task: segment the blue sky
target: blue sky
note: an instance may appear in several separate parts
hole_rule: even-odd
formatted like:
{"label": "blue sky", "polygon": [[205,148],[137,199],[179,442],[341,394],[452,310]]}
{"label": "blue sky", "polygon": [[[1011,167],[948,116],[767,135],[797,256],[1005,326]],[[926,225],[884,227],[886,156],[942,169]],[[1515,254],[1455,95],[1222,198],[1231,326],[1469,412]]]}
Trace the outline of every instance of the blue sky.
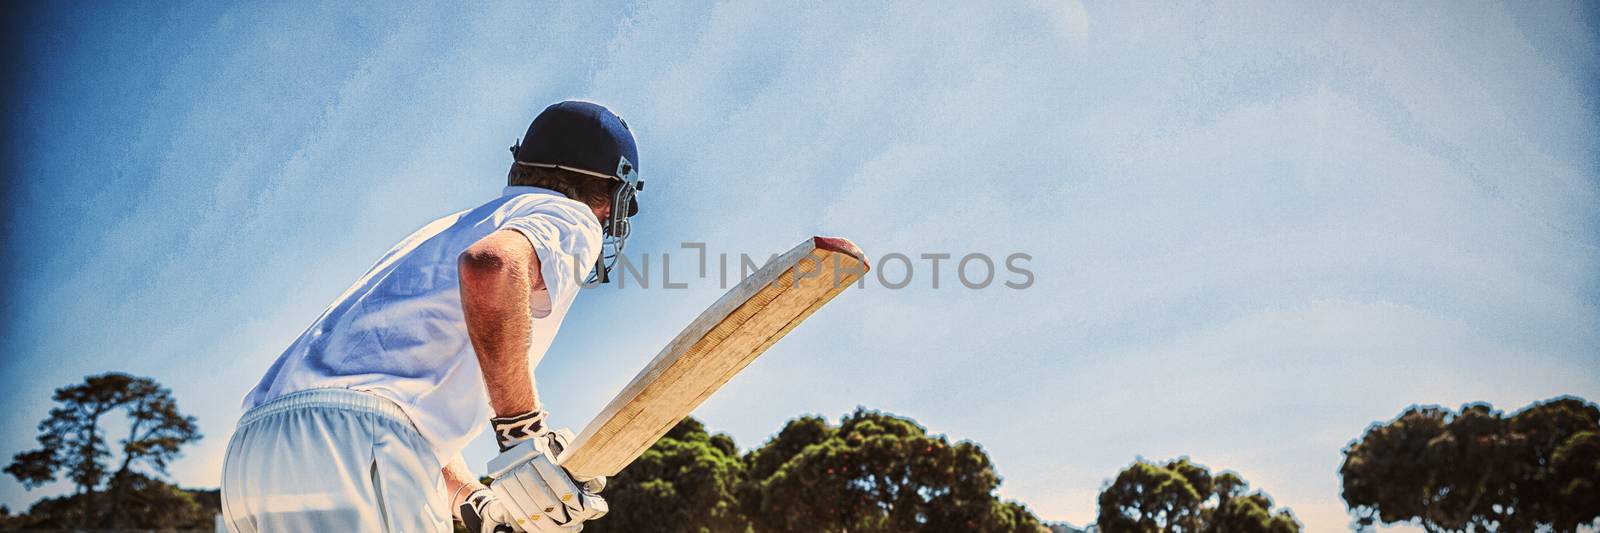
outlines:
{"label": "blue sky", "polygon": [[[630,250],[692,260],[680,241],[708,242],[711,252],[775,253],[814,233],[848,235],[870,253],[1030,253],[1037,283],[1025,290],[973,289],[925,284],[849,292],[775,347],[697,413],[750,448],[798,413],[837,417],[860,404],[914,417],[934,431],[983,443],[1005,479],[1002,491],[1051,520],[1092,521],[1099,486],[1133,458],[1188,455],[1215,468],[1236,469],[1320,532],[1348,523],[1338,492],[1339,450],[1373,421],[1391,418],[1408,404],[1486,400],[1508,409],[1566,392],[1600,400],[1600,27],[1594,8],[1562,3],[1420,5],[1292,3],[1172,6],[1037,1],[1000,6],[914,3],[820,6],[690,3],[336,7],[305,3],[52,4],[53,10],[26,14],[11,89],[4,261],[14,281],[5,298],[3,456],[29,448],[52,388],[110,369],[152,376],[170,386],[207,435],[172,468],[181,484],[213,487],[240,398],[292,338],[391,244],[431,219],[498,195],[513,141],[545,104],[575,96],[608,104],[635,126],[649,189]],[[703,281],[683,290],[602,289],[585,294],[537,376],[556,421],[579,427],[674,333],[723,291]],[[19,508],[60,486],[26,492],[10,477],[0,480],[0,502]],[[468,459],[486,462],[493,444],[481,440]]]}

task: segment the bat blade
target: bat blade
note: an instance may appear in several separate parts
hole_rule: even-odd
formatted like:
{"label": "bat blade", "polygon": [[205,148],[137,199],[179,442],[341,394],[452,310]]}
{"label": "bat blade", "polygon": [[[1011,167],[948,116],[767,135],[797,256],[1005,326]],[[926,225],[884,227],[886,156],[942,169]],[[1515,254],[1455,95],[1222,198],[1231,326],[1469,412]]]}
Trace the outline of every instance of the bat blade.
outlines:
{"label": "bat blade", "polygon": [[562,459],[562,465],[579,479],[615,475],[762,353],[828,301],[861,278],[871,268],[864,254],[846,238],[813,237],[774,259],[725,294],[680,332],[580,433]]}

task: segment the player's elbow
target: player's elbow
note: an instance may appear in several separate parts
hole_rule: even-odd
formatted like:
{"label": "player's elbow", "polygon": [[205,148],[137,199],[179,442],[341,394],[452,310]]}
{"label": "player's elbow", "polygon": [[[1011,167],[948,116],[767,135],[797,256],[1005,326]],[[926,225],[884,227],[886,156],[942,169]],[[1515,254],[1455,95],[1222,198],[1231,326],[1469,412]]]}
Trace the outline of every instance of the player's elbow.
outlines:
{"label": "player's elbow", "polygon": [[463,287],[472,288],[496,283],[510,276],[512,271],[515,266],[510,255],[506,251],[493,246],[479,246],[475,245],[458,255],[458,269],[459,277]]}
{"label": "player's elbow", "polygon": [[528,285],[532,289],[538,289],[543,285],[539,275],[539,264],[528,240],[520,234],[510,230],[503,230],[494,233],[473,244],[458,256],[458,276],[463,290],[469,292],[478,291],[486,294]]}

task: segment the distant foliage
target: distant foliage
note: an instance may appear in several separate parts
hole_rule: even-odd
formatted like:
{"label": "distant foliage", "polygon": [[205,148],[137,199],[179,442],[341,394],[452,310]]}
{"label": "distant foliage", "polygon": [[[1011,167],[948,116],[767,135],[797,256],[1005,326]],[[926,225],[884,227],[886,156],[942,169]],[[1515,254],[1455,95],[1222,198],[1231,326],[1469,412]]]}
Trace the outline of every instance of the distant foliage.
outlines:
{"label": "distant foliage", "polygon": [[1019,504],[1001,502],[994,493],[1001,482],[986,453],[976,444],[964,441],[951,444],[943,435],[931,435],[911,419],[860,409],[845,417],[837,430],[810,416],[792,421],[773,441],[749,455],[750,473],[741,495],[757,531],[953,531],[1038,532],[1043,526]]}
{"label": "distant foliage", "polygon": [[603,495],[614,510],[605,517],[585,524],[585,531],[604,532],[697,532],[744,531],[747,523],[737,509],[733,491],[745,472],[732,438],[724,434],[709,435],[703,425],[693,418],[686,418],[622,472],[610,479]]}
{"label": "distant foliage", "polygon": [[1287,508],[1274,511],[1272,499],[1262,491],[1251,492],[1246,481],[1233,472],[1223,472],[1214,476],[1207,467],[1192,462],[1187,458],[1180,458],[1161,464],[1139,460],[1126,468],[1099,495],[1100,510],[1096,525],[1104,533],[1298,533],[1302,526]]}
{"label": "distant foliage", "polygon": [[[39,425],[38,449],[18,453],[4,470],[30,489],[54,481],[63,475],[77,487],[76,495],[42,501],[33,507],[46,512],[52,524],[63,526],[136,528],[167,527],[170,517],[159,517],[165,513],[183,521],[191,501],[175,495],[178,489],[133,470],[135,466],[143,466],[164,475],[168,464],[179,455],[180,447],[201,438],[194,418],[180,413],[169,391],[150,379],[121,373],[109,373],[85,377],[85,382],[56,389],[53,398],[58,404]],[[106,461],[112,457],[102,420],[106,415],[119,412],[125,416],[130,430],[119,442],[121,459],[114,470]],[[77,505],[76,511],[57,507]]]}
{"label": "distant foliage", "polygon": [[612,514],[585,526],[595,531],[914,532],[974,531],[1036,533],[1045,529],[1023,504],[1000,501],[994,492],[1000,481],[983,449],[970,442],[950,443],[944,436],[932,435],[909,419],[859,408],[835,427],[820,417],[806,416],[791,420],[773,439],[739,459],[733,441],[725,435],[708,435],[699,422],[688,418],[614,479],[605,494],[612,503]]}
{"label": "distant foliage", "polygon": [[1388,423],[1374,425],[1347,447],[1341,472],[1345,502],[1358,516],[1358,526],[1370,529],[1375,523],[1415,523],[1431,531],[1575,531],[1585,525],[1594,525],[1600,516],[1600,408],[1585,400],[1569,396],[1536,403],[1508,417],[1484,403],[1467,404],[1459,412],[1436,406],[1413,406]]}
{"label": "distant foliage", "polygon": [[[132,528],[166,530],[210,530],[213,526],[213,517],[219,510],[216,490],[201,491],[181,489],[175,486],[139,473],[130,473],[114,478],[107,492],[120,492],[126,498],[119,517],[114,520],[97,517],[104,526],[120,530]],[[25,515],[7,518],[0,526],[4,530],[76,530],[89,518],[84,515],[86,494],[79,493],[60,497],[42,499],[34,504]]]}

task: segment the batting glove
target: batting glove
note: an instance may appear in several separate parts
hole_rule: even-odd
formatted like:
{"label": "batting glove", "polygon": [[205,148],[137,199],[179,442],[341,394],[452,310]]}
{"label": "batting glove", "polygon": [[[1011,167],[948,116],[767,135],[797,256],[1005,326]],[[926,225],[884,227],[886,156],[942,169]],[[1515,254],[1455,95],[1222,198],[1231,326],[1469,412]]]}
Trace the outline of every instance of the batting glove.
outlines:
{"label": "batting glove", "polygon": [[[545,424],[547,411],[537,410],[525,414],[506,417],[491,417],[491,425],[501,452],[505,453],[523,441],[532,440],[541,440],[545,442],[545,447],[556,457],[555,462],[559,465],[560,459],[566,452],[568,445],[573,439],[571,432],[564,429],[557,432],[551,432]],[[605,476],[587,479],[577,480],[583,489],[592,493],[602,492],[607,480]]]}
{"label": "batting glove", "polygon": [[496,420],[496,435],[514,437],[509,441],[501,439],[502,453],[489,463],[490,487],[511,513],[517,525],[529,531],[546,532],[568,532],[581,530],[583,522],[603,516],[608,510],[607,502],[597,494],[604,487],[605,479],[599,478],[577,482],[559,465],[560,459],[574,437],[570,430],[549,431],[543,427],[543,413],[506,418],[516,420],[511,431],[503,431],[500,419]]}
{"label": "batting glove", "polygon": [[458,514],[469,533],[524,533],[523,529],[516,526],[510,512],[492,490],[479,488],[470,494],[458,509]]}

